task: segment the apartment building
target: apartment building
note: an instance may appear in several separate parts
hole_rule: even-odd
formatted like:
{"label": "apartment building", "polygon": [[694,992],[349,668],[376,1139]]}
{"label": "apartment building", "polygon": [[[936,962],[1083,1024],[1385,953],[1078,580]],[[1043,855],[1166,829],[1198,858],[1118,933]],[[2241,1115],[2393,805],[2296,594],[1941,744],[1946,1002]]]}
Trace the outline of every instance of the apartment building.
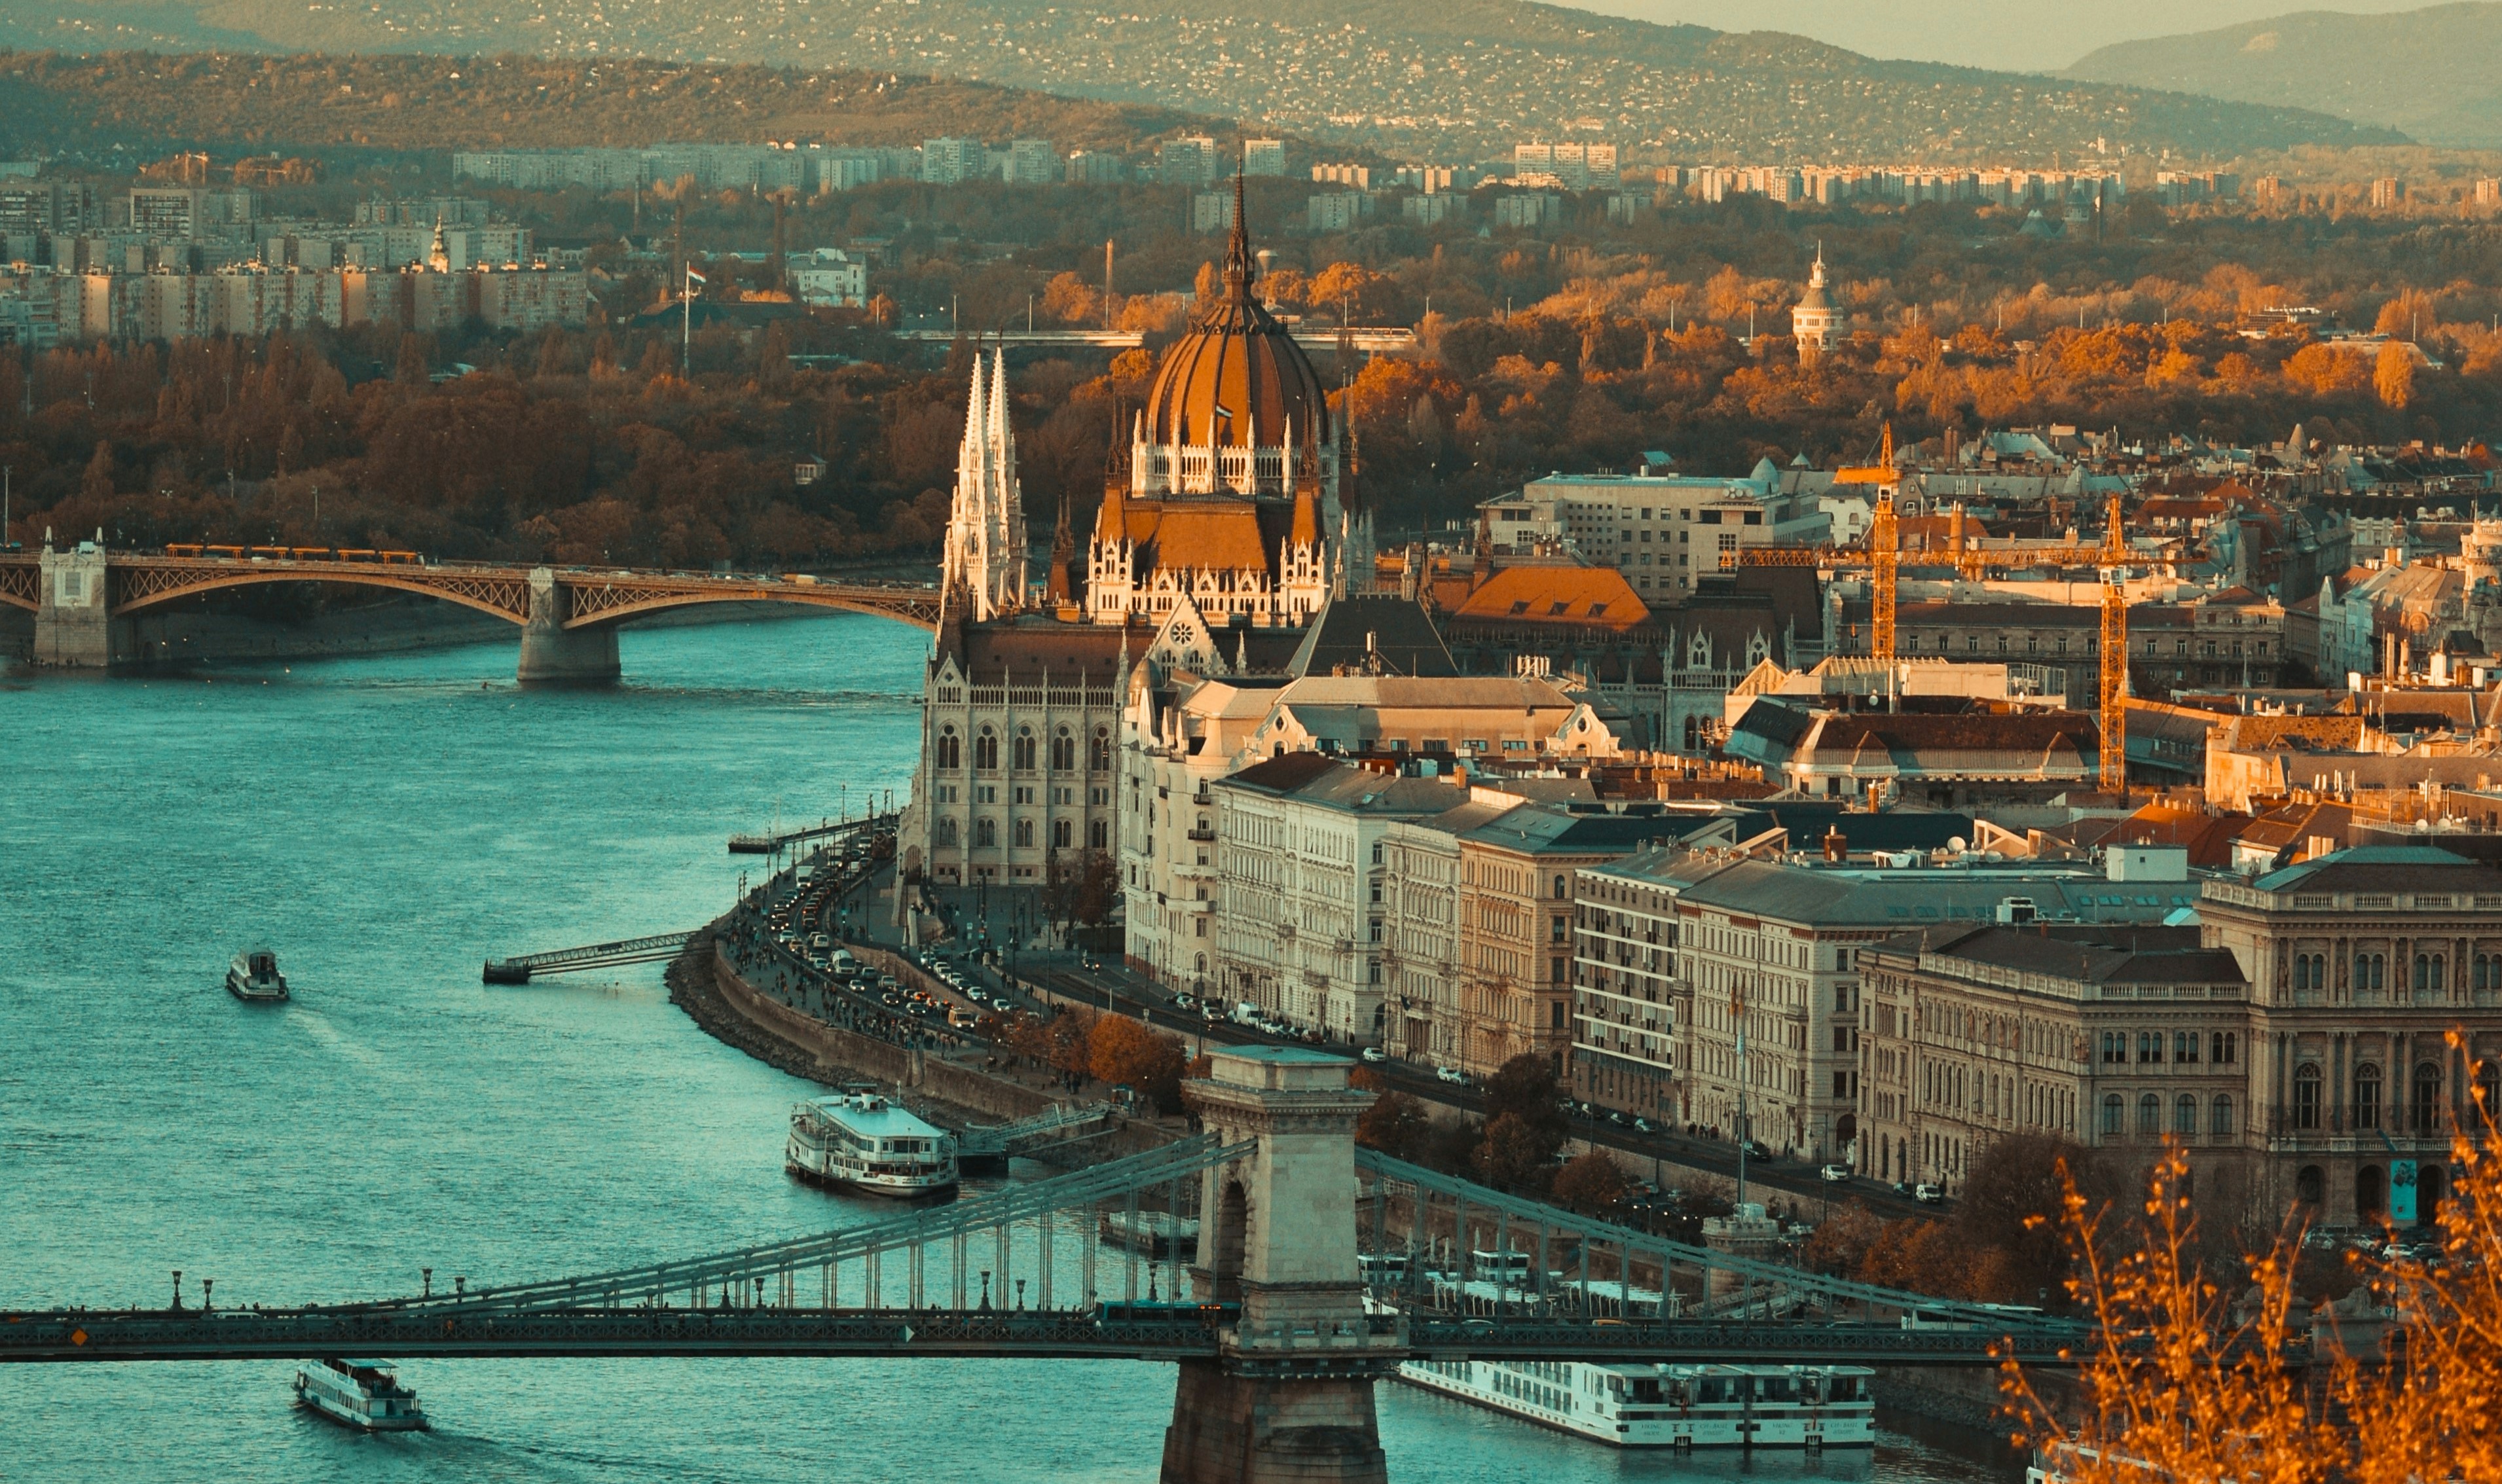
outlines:
{"label": "apartment building", "polygon": [[1526,803],[1520,796],[1479,788],[1464,802],[1439,815],[1395,822],[1385,833],[1383,886],[1386,914],[1383,941],[1385,1010],[1383,1048],[1392,1057],[1454,1067],[1465,1062],[1471,1038],[1463,1002],[1461,836]]}
{"label": "apartment building", "polygon": [[1245,139],[1242,148],[1242,174],[1247,177],[1264,177],[1282,178],[1286,172],[1284,143],[1277,139]]}
{"label": "apartment building", "polygon": [[1647,603],[1673,602],[1693,594],[1703,574],[1718,570],[1722,554],[1745,547],[1813,543],[1824,539],[1830,523],[1816,497],[1779,492],[1778,474],[1766,462],[1745,480],[1648,474],[1554,474],[1528,482],[1517,494],[1480,503],[1480,518],[1496,550],[1523,551],[1562,546],[1596,564],[1617,567]]}
{"label": "apartment building", "polygon": [[1878,945],[1865,954],[1867,1004],[1863,1101],[1867,1133],[1857,1166],[1872,1177],[1958,1188],[1992,1140],[2012,1133],[2038,1133],[2127,1152],[2141,1176],[2169,1137],[2192,1149],[2192,1190],[2237,1202],[2245,1189],[2240,1144],[2247,1100],[2246,986],[2231,953],[2204,946],[2196,927],[2046,925],[1927,928]]}
{"label": "apartment building", "polygon": [[1568,1077],[1568,1052],[1573,1041],[1573,978],[1575,908],[1583,870],[1677,837],[1692,822],[1664,816],[1573,813],[1526,805],[1468,830],[1459,837],[1460,1013],[1464,1033],[1456,1065],[1474,1076],[1486,1076],[1516,1056],[1533,1053],[1549,1059],[1559,1079]]}

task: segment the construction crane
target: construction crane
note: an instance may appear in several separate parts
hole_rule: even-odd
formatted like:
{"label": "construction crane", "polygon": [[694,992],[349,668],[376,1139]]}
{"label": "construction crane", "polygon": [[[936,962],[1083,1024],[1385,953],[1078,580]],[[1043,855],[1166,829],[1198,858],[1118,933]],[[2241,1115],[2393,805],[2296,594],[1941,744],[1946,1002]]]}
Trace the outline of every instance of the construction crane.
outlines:
{"label": "construction crane", "polygon": [[1964,577],[1978,579],[1990,569],[2091,566],[2098,570],[2101,604],[2101,645],[2098,667],[2099,783],[2104,792],[2124,794],[2128,631],[2125,570],[2141,561],[2126,545],[2122,497],[2116,490],[2111,496],[2103,541],[2093,547],[2075,543],[2056,547],[1993,549],[1967,544],[1963,507],[1959,502],[1949,511],[1947,557]]}
{"label": "construction crane", "polygon": [[[1900,474],[1895,466],[1890,422],[1883,426],[1877,463],[1837,470],[1833,484],[1874,486],[1875,495],[1866,556],[1873,570],[1872,655],[1889,667],[1895,659],[1895,621],[1899,545],[1895,502]],[[1741,566],[1825,566],[1848,559],[1832,545],[1743,547],[1721,553],[1719,565],[1726,570]]]}

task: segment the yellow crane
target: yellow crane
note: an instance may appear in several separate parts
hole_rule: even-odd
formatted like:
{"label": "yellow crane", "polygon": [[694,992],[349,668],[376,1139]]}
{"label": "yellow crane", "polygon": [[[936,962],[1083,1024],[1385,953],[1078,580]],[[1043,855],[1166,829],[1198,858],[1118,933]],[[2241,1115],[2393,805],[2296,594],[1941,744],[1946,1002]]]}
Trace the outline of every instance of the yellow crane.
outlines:
{"label": "yellow crane", "polygon": [[[1955,504],[1949,514],[1947,560],[1964,576],[1977,579],[1991,569],[2092,566],[2100,575],[2102,620],[2098,678],[2099,783],[2105,793],[2125,793],[2125,710],[2128,632],[2124,574],[2138,560],[2126,545],[2121,495],[2111,496],[2104,539],[2100,544],[2020,549],[1994,549],[1968,544],[1963,505]],[[1874,499],[1865,557],[1873,577],[1871,655],[1889,668],[1895,662],[1899,543],[1895,499],[1899,484],[1889,422],[1883,430],[1877,463],[1837,470],[1834,484],[1873,486]],[[1840,565],[1852,557],[1831,545],[1741,548],[1721,554],[1721,567]]]}

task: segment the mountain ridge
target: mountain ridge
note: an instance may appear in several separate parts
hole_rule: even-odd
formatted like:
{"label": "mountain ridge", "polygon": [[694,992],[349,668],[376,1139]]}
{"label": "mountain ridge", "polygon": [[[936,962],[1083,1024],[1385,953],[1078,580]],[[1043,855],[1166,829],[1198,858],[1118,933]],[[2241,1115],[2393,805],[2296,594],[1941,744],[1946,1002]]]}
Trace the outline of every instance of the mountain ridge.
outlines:
{"label": "mountain ridge", "polygon": [[2245,102],[2300,97],[2316,108],[2356,121],[2396,129],[2427,145],[2471,149],[2502,148],[2502,83],[2491,63],[2502,51],[2502,2],[2463,0],[2414,11],[2370,16],[2317,9],[2192,33],[2118,44],[2093,51],[2058,74],[2076,80],[2181,91]]}
{"label": "mountain ridge", "polygon": [[1155,0],[1154,10],[1071,10],[1041,0],[700,0],[665,9],[562,0],[517,9],[494,0],[387,0],[362,8],[268,0],[64,0],[48,10],[0,10],[0,44],[79,51],[215,45],[287,51],[638,56],[954,78],[1240,119],[1244,124],[1425,157],[1481,157],[1523,138],[1593,137],[1678,160],[2050,163],[2109,147],[2215,159],[2257,150],[2400,142],[2394,133],[2302,110],[1922,62],[1881,62],[1804,37],[1647,22],[1517,0],[1457,0],[1424,9],[1379,0],[1279,0],[1256,19],[1215,0]]}

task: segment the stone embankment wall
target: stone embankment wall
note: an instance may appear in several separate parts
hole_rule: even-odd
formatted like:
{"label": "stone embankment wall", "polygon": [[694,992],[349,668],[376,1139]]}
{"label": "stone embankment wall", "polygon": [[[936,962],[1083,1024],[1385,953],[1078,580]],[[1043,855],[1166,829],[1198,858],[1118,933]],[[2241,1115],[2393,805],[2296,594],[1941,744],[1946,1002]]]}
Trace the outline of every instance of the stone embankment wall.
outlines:
{"label": "stone embankment wall", "polygon": [[[876,1082],[907,1105],[948,1127],[1005,1122],[1044,1112],[1067,1098],[941,1054],[908,1049],[823,1023],[753,989],[739,976],[709,931],[697,934],[663,975],[673,1000],[714,1037],[791,1074],[829,1086],[863,1080]],[[1147,1120],[1130,1120],[1111,1134],[1036,1157],[1051,1163],[1081,1164],[1159,1147],[1177,1137],[1177,1131]]]}

